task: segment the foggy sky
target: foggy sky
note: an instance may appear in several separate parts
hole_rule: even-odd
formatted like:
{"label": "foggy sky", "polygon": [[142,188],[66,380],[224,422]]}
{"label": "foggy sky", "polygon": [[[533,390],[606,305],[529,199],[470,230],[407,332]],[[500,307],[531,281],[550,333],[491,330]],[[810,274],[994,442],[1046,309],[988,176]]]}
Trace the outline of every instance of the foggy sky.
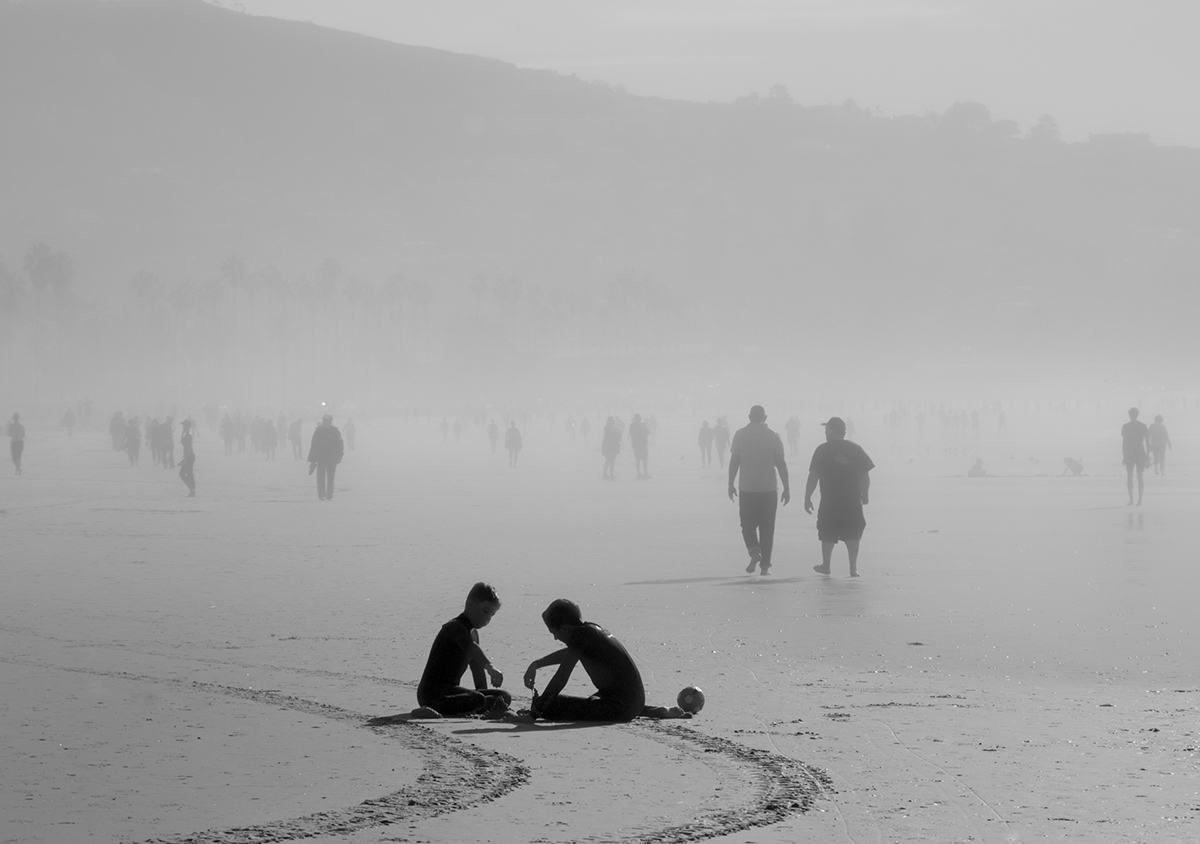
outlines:
{"label": "foggy sky", "polygon": [[650,4],[629,0],[582,4],[542,0],[423,2],[384,0],[227,0],[222,4],[254,14],[301,20],[399,42],[497,58],[525,67],[550,69],[625,87],[630,93],[720,102],[783,83],[801,105],[840,103],[848,99],[888,114],[940,112],[955,101],[983,102],[997,119],[1015,119],[1025,130],[1043,113],[1056,117],[1066,140],[1086,140],[1090,133],[1148,132],[1157,144],[1200,146],[1200,115],[1190,106],[1192,80],[1200,76],[1200,54],[1192,44],[1200,19],[1200,5],[1188,0],[1164,0],[1150,4],[1123,0],[761,0],[735,3],[716,0],[675,0]]}

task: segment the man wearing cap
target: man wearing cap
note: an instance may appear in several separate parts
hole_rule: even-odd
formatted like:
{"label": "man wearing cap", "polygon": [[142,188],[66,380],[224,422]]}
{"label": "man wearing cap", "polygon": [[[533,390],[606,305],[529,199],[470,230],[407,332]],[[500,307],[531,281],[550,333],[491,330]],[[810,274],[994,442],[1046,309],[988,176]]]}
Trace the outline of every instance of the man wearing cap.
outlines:
{"label": "man wearing cap", "polygon": [[333,496],[336,465],[342,460],[344,447],[340,431],[332,425],[333,415],[326,414],[313,432],[308,459],[311,474],[316,470],[318,495],[320,500],[330,500]]}
{"label": "man wearing cap", "polygon": [[[790,500],[790,489],[784,447],[779,435],[766,425],[766,414],[762,405],[754,405],[749,412],[750,423],[734,434],[730,449],[728,495],[731,500],[739,499],[739,510],[742,533],[750,558],[746,573],[753,573],[757,566],[763,576],[770,572],[775,522],[778,503],[776,499],[776,471],[784,489],[779,499],[785,506]],[[735,487],[740,472],[740,482]]]}
{"label": "man wearing cap", "polygon": [[843,541],[848,549],[850,577],[858,577],[857,562],[860,541],[866,525],[863,508],[869,501],[869,471],[875,466],[862,447],[845,439],[847,425],[840,417],[833,417],[824,423],[826,442],[819,445],[814,451],[806,484],[804,507],[806,513],[813,513],[812,493],[820,486],[821,499],[817,517],[818,536],[822,549],[822,564],[813,567],[818,573],[829,574],[832,551],[838,541]]}

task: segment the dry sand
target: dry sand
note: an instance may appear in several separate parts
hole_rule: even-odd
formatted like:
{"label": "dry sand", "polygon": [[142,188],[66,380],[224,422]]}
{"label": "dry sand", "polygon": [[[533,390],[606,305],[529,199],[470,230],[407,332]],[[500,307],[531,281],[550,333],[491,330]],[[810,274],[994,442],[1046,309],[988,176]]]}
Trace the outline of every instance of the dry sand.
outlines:
{"label": "dry sand", "polygon": [[[792,462],[797,499],[780,514],[773,575],[746,576],[735,506],[724,497],[724,473],[696,467],[691,421],[664,424],[651,455],[652,481],[636,482],[626,454],[614,482],[602,482],[596,450],[555,432],[527,431],[521,465],[512,471],[475,430],[446,445],[431,425],[360,424],[360,444],[340,468],[336,499],[320,503],[304,464],[243,454],[227,460],[210,432],[197,443],[199,498],[189,500],[173,471],[127,467],[100,434],[30,434],[23,478],[0,475],[0,642],[0,842],[494,841],[950,842],[1200,840],[1196,541],[1200,483],[1187,472],[1151,478],[1144,508],[1126,508],[1119,466],[1081,479],[1035,474],[967,480],[958,468],[896,460],[865,431],[859,438],[877,463],[858,580],[846,578],[844,550],[836,552],[833,577],[815,575],[816,531],[800,502],[806,456]],[[555,647],[538,618],[549,599],[569,596],[622,640],[639,661],[651,703],[668,704],[685,684],[701,685],[709,703],[693,721],[524,726],[463,719],[366,727],[368,718],[409,711],[431,639],[478,578],[495,583],[504,605],[482,642],[521,706],[529,702],[519,680],[529,661]],[[1186,467],[1186,443],[1177,442],[1174,465]]]}

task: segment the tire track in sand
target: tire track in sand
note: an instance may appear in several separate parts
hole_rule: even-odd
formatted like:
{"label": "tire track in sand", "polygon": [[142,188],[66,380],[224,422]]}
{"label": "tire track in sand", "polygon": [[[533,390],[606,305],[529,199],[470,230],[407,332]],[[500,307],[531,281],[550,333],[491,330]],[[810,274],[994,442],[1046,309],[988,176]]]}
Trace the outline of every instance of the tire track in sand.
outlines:
{"label": "tire track in sand", "polygon": [[[413,723],[370,726],[367,715],[280,692],[81,667],[53,666],[33,660],[0,657],[1,662],[163,685],[278,707],[367,729],[399,743],[422,758],[424,767],[414,783],[382,797],[369,799],[354,806],[256,825],[215,829],[143,840],[142,844],[266,844],[331,835],[345,835],[370,828],[424,820],[493,801],[530,782],[530,769],[514,757],[485,749]],[[735,805],[708,812],[691,821],[614,837],[586,836],[586,842],[612,841],[618,844],[676,844],[719,837],[753,828],[771,825],[811,809],[816,799],[832,791],[832,783],[825,771],[781,755],[702,733],[677,723],[639,719],[622,728],[695,758],[698,764],[729,766],[748,781],[749,797]]]}

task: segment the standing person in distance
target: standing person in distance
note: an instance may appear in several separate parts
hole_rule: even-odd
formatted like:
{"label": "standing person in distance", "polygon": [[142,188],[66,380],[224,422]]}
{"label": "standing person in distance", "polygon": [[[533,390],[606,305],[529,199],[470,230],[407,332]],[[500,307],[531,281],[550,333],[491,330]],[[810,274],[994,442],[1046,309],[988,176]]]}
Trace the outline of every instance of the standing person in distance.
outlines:
{"label": "standing person in distance", "polygon": [[510,421],[510,425],[505,434],[505,443],[509,456],[509,468],[515,468],[516,467],[519,454],[522,448],[522,438],[515,421]]}
{"label": "standing person in distance", "polygon": [[602,435],[601,453],[604,458],[603,479],[615,479],[615,460],[620,451],[622,435],[614,417],[609,415],[605,424]]}
{"label": "standing person in distance", "polygon": [[698,444],[700,448],[702,468],[711,468],[712,448],[714,437],[714,430],[709,425],[708,420],[703,420],[698,436]]}
{"label": "standing person in distance", "polygon": [[344,445],[340,431],[332,423],[333,419],[332,415],[327,414],[323,416],[321,424],[313,431],[308,458],[311,474],[316,471],[318,495],[320,500],[331,500],[334,492],[334,479],[337,465],[342,459],[344,452]]}
{"label": "standing person in distance", "polygon": [[10,456],[15,468],[16,475],[20,476],[22,472],[21,464],[24,447],[24,441],[26,433],[25,428],[20,421],[19,413],[14,413],[11,421],[7,424],[6,432],[10,440]]}
{"label": "standing person in distance", "polygon": [[[765,425],[767,416],[762,405],[755,405],[749,411],[749,423],[734,434],[730,447],[728,494],[731,501],[739,500],[739,511],[742,533],[749,555],[748,573],[753,573],[757,566],[764,576],[770,572],[773,540],[778,503],[788,504],[790,500],[790,484],[783,443],[778,434]],[[782,485],[782,494],[776,501],[776,472]]]}
{"label": "standing person in distance", "polygon": [[193,424],[190,419],[185,419],[181,424],[181,431],[180,444],[182,448],[182,455],[179,465],[179,476],[189,490],[187,497],[195,497],[195,479],[193,469],[195,461],[195,456],[193,448],[193,436],[192,432]]}
{"label": "standing person in distance", "polygon": [[1130,421],[1124,424],[1121,430],[1123,445],[1123,462],[1127,471],[1127,488],[1129,496],[1128,505],[1134,505],[1133,495],[1134,475],[1136,470],[1138,492],[1137,505],[1141,507],[1144,489],[1144,470],[1147,464],[1150,447],[1150,434],[1146,425],[1138,420],[1139,410],[1131,407],[1128,412]]}
{"label": "standing person in distance", "polygon": [[628,428],[628,433],[635,460],[637,479],[649,479],[648,468],[648,446],[652,431],[647,422],[643,421],[640,414],[635,414]]}
{"label": "standing person in distance", "polygon": [[812,495],[819,485],[821,498],[817,518],[817,529],[822,551],[822,563],[813,569],[821,574],[829,575],[832,551],[838,541],[844,542],[848,551],[850,577],[858,577],[857,564],[860,541],[866,525],[863,508],[869,502],[870,470],[875,466],[861,446],[846,439],[846,424],[840,417],[832,417],[824,423],[826,440],[814,450],[806,484],[804,507],[806,513],[813,513]]}
{"label": "standing person in distance", "polygon": [[1164,418],[1161,414],[1156,416],[1154,422],[1148,428],[1151,453],[1155,474],[1165,474],[1165,458],[1166,450],[1173,447],[1166,427],[1164,423]]}

